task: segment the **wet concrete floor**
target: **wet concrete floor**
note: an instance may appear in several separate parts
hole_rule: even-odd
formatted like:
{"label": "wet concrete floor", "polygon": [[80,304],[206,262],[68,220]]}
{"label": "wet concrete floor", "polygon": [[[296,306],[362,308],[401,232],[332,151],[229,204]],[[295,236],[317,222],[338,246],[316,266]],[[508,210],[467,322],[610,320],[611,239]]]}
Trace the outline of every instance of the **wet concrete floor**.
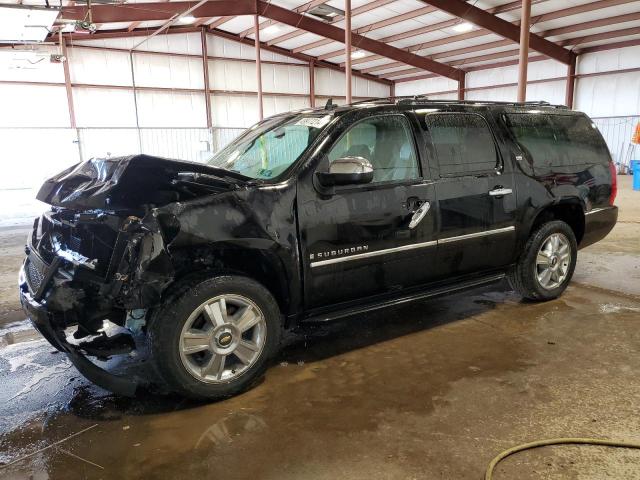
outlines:
{"label": "wet concrete floor", "polygon": [[[513,294],[483,291],[441,299],[305,331],[283,353],[258,386],[241,396],[213,404],[196,404],[175,398],[145,397],[133,400],[114,397],[84,381],[61,355],[42,342],[19,343],[3,348],[0,362],[2,374],[0,460],[6,464],[86,428],[97,426],[57,446],[1,469],[0,478],[160,478],[293,479],[480,478],[486,463],[499,451],[522,442],[556,436],[588,436],[640,440],[638,371],[640,367],[640,301],[574,285],[561,299],[545,304],[523,303]],[[590,448],[557,447],[523,454],[503,463],[500,478],[640,478],[640,453]]]}
{"label": "wet concrete floor", "polygon": [[[551,437],[582,436],[640,441],[640,297],[633,294],[633,274],[640,265],[640,224],[624,216],[624,232],[582,252],[578,264],[606,262],[607,256],[627,255],[617,270],[601,277],[611,282],[601,286],[582,265],[574,282],[560,299],[542,304],[524,302],[503,285],[410,305],[297,332],[257,386],[238,397],[206,405],[148,394],[135,399],[118,398],[86,382],[62,355],[19,323],[5,329],[0,350],[0,479],[180,479],[184,478],[237,479],[480,479],[493,455],[516,444]],[[584,447],[551,447],[518,454],[500,465],[495,479],[640,479],[640,451]],[[624,283],[631,291],[608,291]]]}

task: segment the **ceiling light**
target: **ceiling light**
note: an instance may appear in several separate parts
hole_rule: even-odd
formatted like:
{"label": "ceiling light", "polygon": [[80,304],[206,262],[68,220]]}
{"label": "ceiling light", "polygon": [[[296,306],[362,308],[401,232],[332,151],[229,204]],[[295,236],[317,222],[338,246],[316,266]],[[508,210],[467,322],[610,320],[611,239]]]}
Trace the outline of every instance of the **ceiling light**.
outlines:
{"label": "ceiling light", "polygon": [[195,22],[196,18],[193,16],[189,15],[185,15],[185,16],[179,18],[178,23],[185,24],[190,24],[194,22]]}
{"label": "ceiling light", "polygon": [[365,52],[361,50],[359,50],[351,53],[351,58],[353,59],[357,59],[362,58],[365,56]]}
{"label": "ceiling light", "polygon": [[277,25],[271,25],[265,28],[264,27],[263,33],[269,35],[278,33],[280,31],[280,27]]}
{"label": "ceiling light", "polygon": [[456,25],[451,29],[459,33],[469,32],[473,29],[473,25],[472,24],[467,22],[463,22]]}

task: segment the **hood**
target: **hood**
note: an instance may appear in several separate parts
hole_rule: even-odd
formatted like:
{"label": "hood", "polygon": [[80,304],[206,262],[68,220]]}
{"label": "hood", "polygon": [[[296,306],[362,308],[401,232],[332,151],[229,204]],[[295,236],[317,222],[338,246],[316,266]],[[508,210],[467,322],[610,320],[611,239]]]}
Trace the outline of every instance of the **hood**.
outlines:
{"label": "hood", "polygon": [[234,189],[246,183],[247,177],[228,171],[203,164],[146,155],[135,155],[131,156],[97,159],[93,159],[77,164],[45,181],[36,197],[40,201],[56,206],[74,209],[107,209],[111,210],[132,209],[161,206],[170,203]]}

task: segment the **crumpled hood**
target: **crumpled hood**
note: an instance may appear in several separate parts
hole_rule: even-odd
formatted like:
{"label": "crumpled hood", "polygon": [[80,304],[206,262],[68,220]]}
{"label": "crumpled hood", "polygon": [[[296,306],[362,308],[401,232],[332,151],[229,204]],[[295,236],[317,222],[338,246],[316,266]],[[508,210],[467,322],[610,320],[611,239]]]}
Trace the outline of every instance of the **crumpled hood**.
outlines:
{"label": "crumpled hood", "polygon": [[[144,205],[159,206],[186,198],[198,196],[197,192],[216,193],[232,189],[245,182],[241,175],[206,165],[187,161],[175,160],[141,154],[122,157],[92,159],[75,165],[45,181],[36,197],[40,201],[56,206],[74,209],[108,209],[113,210],[138,208]],[[185,175],[191,180],[186,182]]]}

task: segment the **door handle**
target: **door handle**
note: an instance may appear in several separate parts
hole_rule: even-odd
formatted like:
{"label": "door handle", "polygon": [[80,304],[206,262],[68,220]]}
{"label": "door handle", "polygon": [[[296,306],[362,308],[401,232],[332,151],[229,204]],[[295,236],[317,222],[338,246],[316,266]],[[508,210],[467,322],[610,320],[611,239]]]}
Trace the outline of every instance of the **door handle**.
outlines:
{"label": "door handle", "polygon": [[427,201],[425,201],[420,204],[419,208],[415,211],[410,221],[409,225],[409,229],[415,228],[422,220],[428,212],[430,208],[430,203]]}
{"label": "door handle", "polygon": [[508,195],[513,193],[513,190],[509,188],[504,188],[500,186],[497,187],[489,191],[489,195],[497,197],[500,196]]}

